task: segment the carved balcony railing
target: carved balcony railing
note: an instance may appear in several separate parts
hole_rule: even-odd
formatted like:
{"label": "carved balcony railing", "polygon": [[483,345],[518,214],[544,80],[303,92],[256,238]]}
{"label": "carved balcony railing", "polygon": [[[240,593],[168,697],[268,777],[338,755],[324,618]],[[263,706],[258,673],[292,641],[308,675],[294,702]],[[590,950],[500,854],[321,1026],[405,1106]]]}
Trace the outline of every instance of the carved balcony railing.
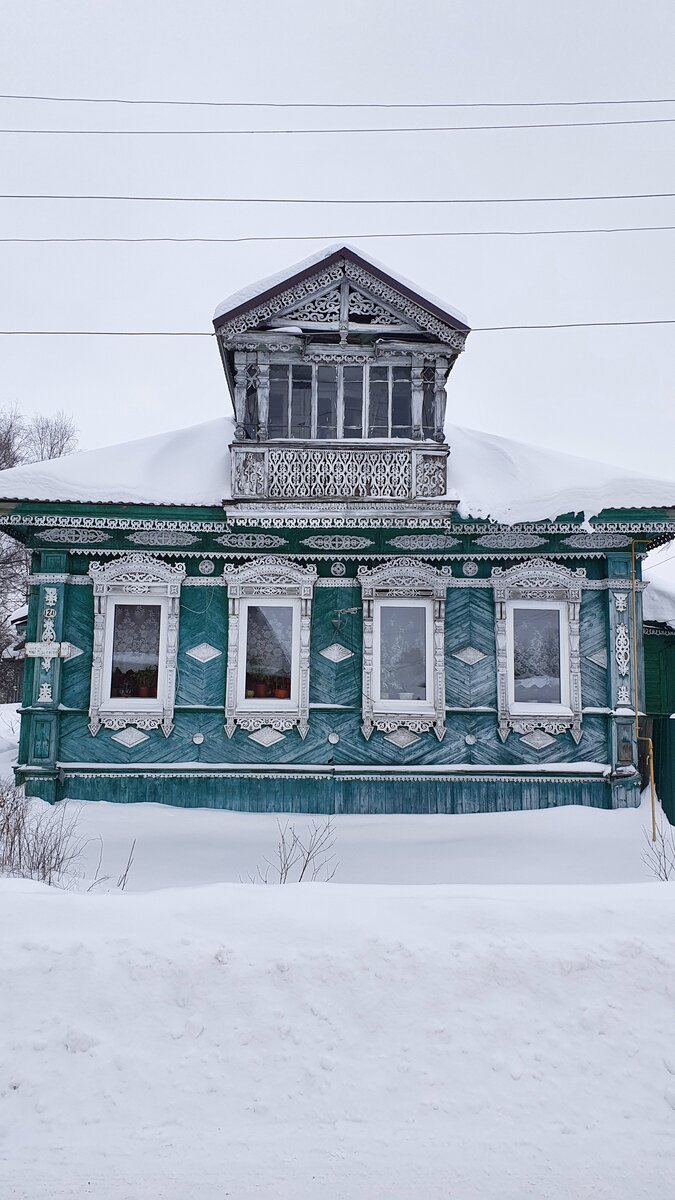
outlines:
{"label": "carved balcony railing", "polygon": [[444,496],[447,489],[446,478],[447,447],[426,443],[411,445],[392,446],[391,442],[369,445],[361,443],[333,443],[320,446],[294,443],[234,443],[231,448],[232,478],[232,497],[236,500],[279,500],[342,499],[411,500]]}

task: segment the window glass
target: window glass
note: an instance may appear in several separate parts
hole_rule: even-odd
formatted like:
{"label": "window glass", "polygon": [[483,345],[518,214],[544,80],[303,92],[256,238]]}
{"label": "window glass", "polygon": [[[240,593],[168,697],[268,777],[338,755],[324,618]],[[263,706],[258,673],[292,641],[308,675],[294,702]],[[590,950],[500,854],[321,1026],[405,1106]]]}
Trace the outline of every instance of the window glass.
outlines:
{"label": "window glass", "polygon": [[424,438],[432,438],[435,431],[435,371],[433,366],[426,366],[423,371],[423,413],[422,417],[423,431]]}
{"label": "window glass", "polygon": [[288,388],[289,368],[285,365],[271,365],[270,370],[270,379],[268,425],[269,438],[284,438],[288,436]]}
{"label": "window glass", "polygon": [[368,436],[374,438],[386,438],[389,434],[388,408],[389,398],[388,367],[370,367],[369,376]]}
{"label": "window glass", "polygon": [[344,436],[348,438],[361,438],[362,432],[363,367],[359,366],[343,366],[343,375],[344,418],[343,425]]}
{"label": "window glass", "polygon": [[249,605],[247,609],[245,694],[247,699],[289,699],[291,695],[293,616],[293,607],[277,605]]}
{"label": "window glass", "polygon": [[244,428],[246,439],[255,440],[257,432],[257,392],[255,383],[248,383],[246,393]]}
{"label": "window glass", "polygon": [[317,374],[317,438],[335,438],[337,434],[337,367],[324,365],[318,367]]}
{"label": "window glass", "polygon": [[392,427],[391,431],[392,437],[404,437],[408,438],[412,436],[411,393],[411,373],[409,367],[393,367],[392,397]]}
{"label": "window glass", "polygon": [[513,608],[514,671],[514,703],[534,703],[561,704],[561,694],[560,612],[554,609],[529,608]]}
{"label": "window glass", "polygon": [[306,438],[311,438],[311,406],[312,384],[312,367],[308,364],[293,364],[292,369],[291,431],[291,437]]}
{"label": "window glass", "polygon": [[380,700],[427,701],[426,623],[427,611],[424,606],[382,605],[380,609]]}
{"label": "window glass", "polygon": [[111,685],[110,698],[157,698],[161,617],[161,605],[116,604],[114,614]]}

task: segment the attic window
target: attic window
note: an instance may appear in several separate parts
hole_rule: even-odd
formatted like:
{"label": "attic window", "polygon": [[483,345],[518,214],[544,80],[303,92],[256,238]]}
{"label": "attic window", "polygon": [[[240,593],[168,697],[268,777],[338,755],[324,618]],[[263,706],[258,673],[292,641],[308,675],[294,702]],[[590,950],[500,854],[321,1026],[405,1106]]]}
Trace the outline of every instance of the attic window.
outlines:
{"label": "attic window", "polygon": [[[374,365],[317,363],[319,364],[295,363],[272,364],[269,369],[268,438],[273,439],[360,439],[364,437],[383,439],[412,437],[412,390],[410,365]],[[425,383],[423,417],[424,436],[432,438],[434,430],[434,399],[433,380]],[[246,437],[250,436],[251,418],[247,394]]]}

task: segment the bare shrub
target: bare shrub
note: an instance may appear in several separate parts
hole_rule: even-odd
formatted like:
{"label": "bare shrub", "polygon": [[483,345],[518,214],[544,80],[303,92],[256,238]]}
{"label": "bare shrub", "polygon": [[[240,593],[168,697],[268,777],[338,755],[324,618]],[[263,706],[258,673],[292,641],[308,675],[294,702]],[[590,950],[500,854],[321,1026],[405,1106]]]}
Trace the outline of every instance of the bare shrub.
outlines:
{"label": "bare shrub", "polygon": [[22,789],[5,782],[0,782],[0,874],[33,879],[49,884],[57,883],[67,876],[84,849],[85,841],[77,836],[77,814],[69,810],[66,801],[52,808],[41,809],[27,797]]}
{"label": "bare shrub", "polygon": [[662,817],[656,824],[656,838],[653,842],[649,830],[644,830],[646,846],[643,852],[643,861],[650,870],[659,880],[668,881],[675,878],[675,829]]}
{"label": "bare shrub", "polygon": [[257,866],[254,874],[248,876],[250,882],[273,883],[284,884],[290,882],[329,882],[334,876],[338,866],[334,849],[336,838],[332,817],[322,823],[312,821],[305,833],[299,832],[294,824],[277,822],[278,840],[273,859],[265,858],[263,867]]}

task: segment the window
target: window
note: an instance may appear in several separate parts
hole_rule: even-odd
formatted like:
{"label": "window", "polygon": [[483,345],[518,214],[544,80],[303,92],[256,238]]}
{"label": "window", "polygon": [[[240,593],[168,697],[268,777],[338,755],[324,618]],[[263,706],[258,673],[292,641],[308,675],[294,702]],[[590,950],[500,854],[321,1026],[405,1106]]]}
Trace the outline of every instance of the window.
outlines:
{"label": "window", "polygon": [[[311,439],[408,438],[412,438],[412,389],[410,365],[310,364],[271,364],[269,374],[268,435],[270,439],[304,438]],[[434,372],[431,368],[431,381],[424,375],[423,428],[425,437],[432,437],[434,430]],[[252,427],[249,392],[247,390],[245,424],[246,437]]]}
{"label": "window", "polygon": [[569,707],[569,685],[567,619],[566,604],[551,602],[512,602],[507,603],[509,659],[509,700],[512,711],[541,711],[542,707],[555,711]]}
{"label": "window", "polygon": [[133,724],[142,730],[161,728],[167,737],[173,728],[180,589],[185,573],[185,566],[167,564],[145,553],[126,555],[109,563],[92,563],[89,570],[93,583],[94,605],[94,643],[90,700],[90,731],[94,736],[100,727],[120,731]]}
{"label": "window", "polygon": [[432,612],[431,602],[423,600],[402,601],[391,599],[377,599],[374,606],[375,678],[374,699],[381,707],[430,705],[432,691],[430,673],[431,666],[430,639]]}
{"label": "window", "polygon": [[240,704],[251,702],[257,705],[262,701],[277,706],[281,703],[296,703],[299,659],[299,629],[300,602],[270,598],[266,603],[242,600],[242,618],[245,628],[245,650],[240,662],[239,695]]}
{"label": "window", "polygon": [[112,700],[131,698],[145,700],[158,698],[163,607],[161,603],[147,602],[126,603],[113,602],[113,612],[110,667],[109,676],[109,695]]}
{"label": "window", "polygon": [[228,652],[225,706],[225,733],[231,738],[239,727],[261,746],[268,747],[280,740],[278,733],[295,728],[304,739],[308,729],[309,707],[309,661],[312,595],[316,572],[313,567],[301,568],[279,556],[267,555],[238,568],[225,567],[229,607]]}
{"label": "window", "polygon": [[497,675],[498,733],[503,742],[514,731],[536,750],[544,749],[552,737],[569,731],[577,744],[581,738],[581,675],[579,645],[579,623],[582,585],[586,572],[580,568],[574,571],[542,557],[521,563],[507,570],[494,568],[492,574],[495,599]]}
{"label": "window", "polygon": [[418,734],[433,730],[440,741],[445,733],[445,671],[444,644],[445,599],[450,569],[438,570],[414,559],[402,556],[394,562],[373,570],[361,568],[358,575],[363,597],[363,712],[362,733],[368,740],[374,729],[381,731],[389,741],[402,749],[414,743]]}

